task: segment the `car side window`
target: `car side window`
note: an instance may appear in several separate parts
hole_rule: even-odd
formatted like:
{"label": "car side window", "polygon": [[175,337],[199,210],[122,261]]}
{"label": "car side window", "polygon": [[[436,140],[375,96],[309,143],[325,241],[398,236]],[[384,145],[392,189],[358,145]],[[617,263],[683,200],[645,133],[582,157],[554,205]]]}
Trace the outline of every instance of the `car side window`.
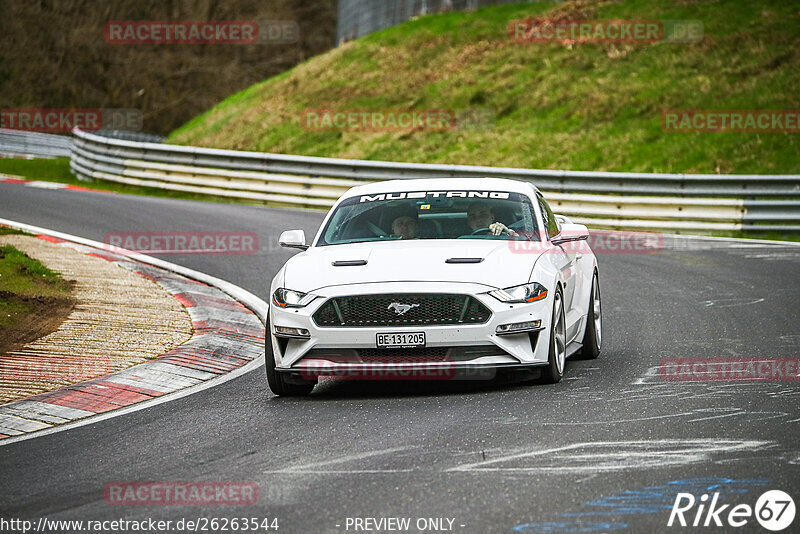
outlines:
{"label": "car side window", "polygon": [[539,203],[544,220],[544,222],[548,235],[551,239],[560,233],[559,225],[553,212],[541,194],[537,194],[537,198]]}

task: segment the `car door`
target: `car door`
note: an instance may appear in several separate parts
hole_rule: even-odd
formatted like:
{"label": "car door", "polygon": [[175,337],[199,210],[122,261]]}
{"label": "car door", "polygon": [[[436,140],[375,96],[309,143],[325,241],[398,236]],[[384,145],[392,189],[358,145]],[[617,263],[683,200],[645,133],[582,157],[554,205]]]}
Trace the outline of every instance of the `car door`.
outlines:
{"label": "car door", "polygon": [[[571,340],[580,325],[578,319],[581,315],[575,313],[574,295],[578,279],[577,275],[576,255],[574,247],[566,247],[562,245],[557,245],[551,250],[553,265],[561,272],[564,283],[563,296],[567,325],[567,339]],[[537,198],[543,218],[544,227],[550,240],[557,236],[561,231],[560,226],[551,208],[541,194],[537,192]]]}

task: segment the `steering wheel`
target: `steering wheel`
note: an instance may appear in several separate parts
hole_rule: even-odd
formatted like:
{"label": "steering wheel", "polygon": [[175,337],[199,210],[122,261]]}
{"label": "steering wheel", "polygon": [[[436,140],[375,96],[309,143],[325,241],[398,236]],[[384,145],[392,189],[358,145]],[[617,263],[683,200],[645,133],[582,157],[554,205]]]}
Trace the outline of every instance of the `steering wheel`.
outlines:
{"label": "steering wheel", "polygon": [[370,230],[374,233],[376,237],[384,237],[389,234],[382,229],[373,223],[371,222],[367,222],[367,225]]}
{"label": "steering wheel", "polygon": [[492,234],[492,230],[488,227],[483,227],[485,228],[479,228],[471,232],[470,235],[479,235],[484,233],[488,234]]}

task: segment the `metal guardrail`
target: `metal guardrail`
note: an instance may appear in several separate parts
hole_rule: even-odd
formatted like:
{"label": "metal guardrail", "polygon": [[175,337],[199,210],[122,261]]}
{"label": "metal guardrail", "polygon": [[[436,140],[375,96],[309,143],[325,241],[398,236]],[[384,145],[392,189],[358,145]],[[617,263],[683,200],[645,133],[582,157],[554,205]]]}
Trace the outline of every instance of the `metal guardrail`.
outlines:
{"label": "metal guardrail", "polygon": [[518,2],[521,0],[359,0],[339,0],[338,5],[337,28],[337,43],[358,38],[378,30],[396,25],[417,16],[455,10],[471,10],[490,5]]}
{"label": "metal guardrail", "polygon": [[162,143],[167,138],[161,135],[137,131],[123,130],[118,130],[103,129],[94,133],[103,137],[119,139],[131,141],[157,143]]}
{"label": "metal guardrail", "polygon": [[503,177],[533,182],[544,192],[556,211],[591,227],[637,230],[661,229],[679,232],[762,231],[800,232],[800,175],[731,175],[657,174],[544,170],[457,165],[435,165],[298,156],[192,147],[114,139],[76,130],[70,166],[79,178],[105,180],[136,185],[286,205],[319,208],[329,207],[348,188],[368,181],[428,177]]}
{"label": "metal guardrail", "polygon": [[0,154],[7,156],[65,157],[70,156],[72,138],[67,136],[35,132],[5,129],[0,129]]}

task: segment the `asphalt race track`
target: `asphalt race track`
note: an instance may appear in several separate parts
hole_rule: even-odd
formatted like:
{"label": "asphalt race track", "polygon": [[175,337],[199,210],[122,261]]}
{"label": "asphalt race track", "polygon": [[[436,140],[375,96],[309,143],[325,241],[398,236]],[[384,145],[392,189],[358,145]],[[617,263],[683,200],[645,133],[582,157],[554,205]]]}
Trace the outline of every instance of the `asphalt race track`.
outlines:
{"label": "asphalt race track", "polygon": [[[529,532],[682,532],[696,529],[666,526],[677,492],[720,493],[720,503],[752,505],[766,489],[779,489],[800,500],[800,381],[666,381],[656,370],[663,358],[796,358],[800,352],[800,247],[699,240],[685,249],[648,254],[605,254],[599,257],[604,315],[604,350],[598,361],[568,362],[565,381],[550,387],[509,380],[474,383],[325,381],[306,399],[279,399],[270,395],[261,369],[199,393],[141,411],[0,448],[0,513],[3,517],[93,520],[235,517],[278,518],[281,533],[347,533],[348,518],[452,518],[452,531],[470,533]],[[0,216],[101,241],[107,232],[180,231],[251,231],[259,235],[260,251],[257,255],[166,255],[161,257],[235,283],[266,300],[270,278],[292,253],[276,246],[280,230],[303,227],[310,239],[323,213],[27,187],[0,183]],[[258,504],[247,506],[116,506],[105,503],[103,489],[109,481],[255,481],[259,486]],[[765,532],[753,518],[737,532]]]}

